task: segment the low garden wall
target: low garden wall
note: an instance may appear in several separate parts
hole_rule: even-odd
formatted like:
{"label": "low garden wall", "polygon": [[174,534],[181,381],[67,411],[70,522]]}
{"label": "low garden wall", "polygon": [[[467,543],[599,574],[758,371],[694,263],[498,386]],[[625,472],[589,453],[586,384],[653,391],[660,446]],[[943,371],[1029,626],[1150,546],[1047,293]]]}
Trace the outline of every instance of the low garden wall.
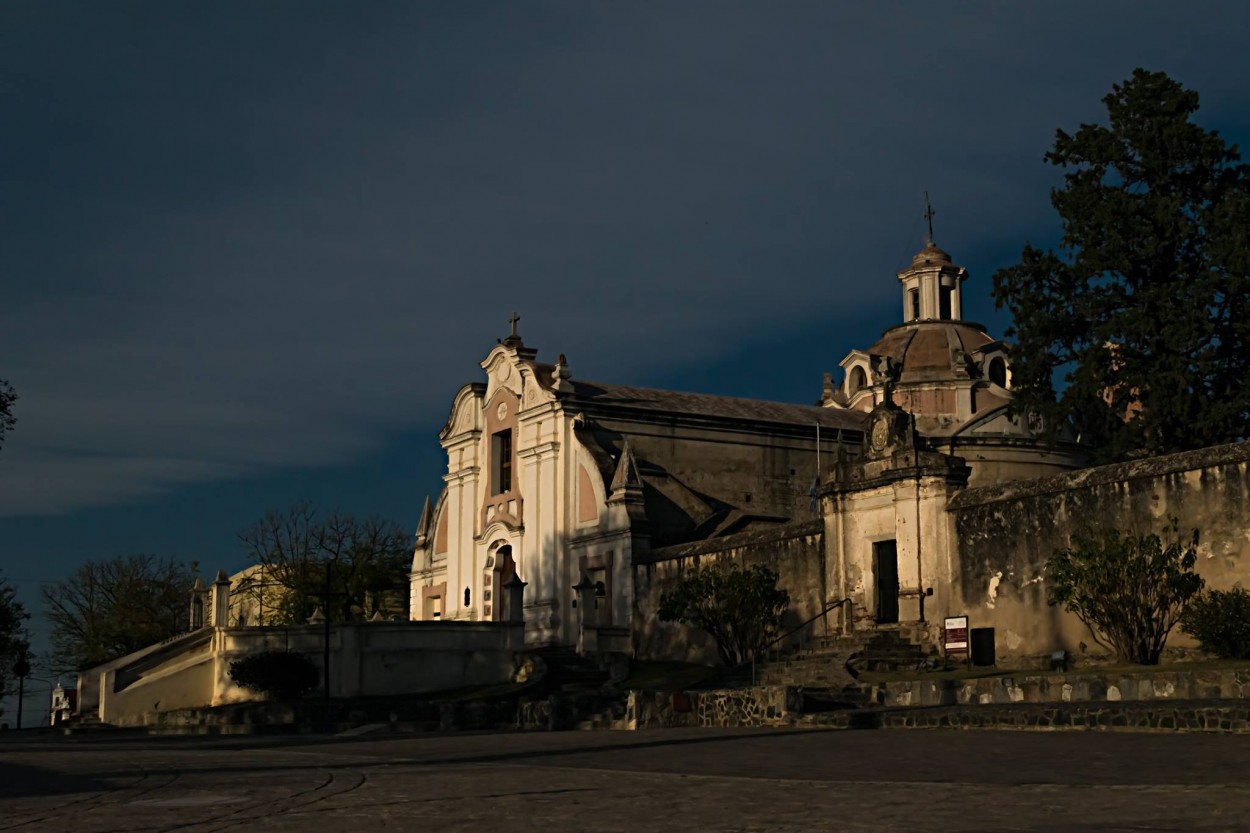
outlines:
{"label": "low garden wall", "polygon": [[963,680],[913,680],[878,684],[875,702],[888,706],[928,706],[962,704],[986,704],[1179,700],[1250,699],[1250,667],[1224,669],[1166,670],[1125,672],[1089,670],[1077,673],[1022,675]]}

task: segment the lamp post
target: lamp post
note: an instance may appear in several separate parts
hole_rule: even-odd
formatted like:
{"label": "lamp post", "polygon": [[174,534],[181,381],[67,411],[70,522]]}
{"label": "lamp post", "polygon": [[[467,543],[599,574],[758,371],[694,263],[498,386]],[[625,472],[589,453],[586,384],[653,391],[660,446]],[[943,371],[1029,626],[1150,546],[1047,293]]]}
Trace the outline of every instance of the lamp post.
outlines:
{"label": "lamp post", "polygon": [[31,670],[30,664],[24,653],[15,663],[12,669],[14,675],[18,678],[19,686],[17,706],[17,728],[21,730],[23,715],[24,687],[25,679],[29,674]]}

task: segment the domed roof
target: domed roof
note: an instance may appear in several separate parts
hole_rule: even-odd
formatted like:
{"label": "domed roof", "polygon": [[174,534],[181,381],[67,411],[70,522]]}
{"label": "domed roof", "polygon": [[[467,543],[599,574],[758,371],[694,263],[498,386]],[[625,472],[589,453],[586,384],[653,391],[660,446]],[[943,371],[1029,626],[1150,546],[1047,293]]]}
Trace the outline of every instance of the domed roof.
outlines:
{"label": "domed roof", "polygon": [[928,241],[926,247],[912,257],[912,267],[921,266],[927,263],[944,263],[948,264],[952,263],[950,255],[945,251],[935,245],[932,241]]}
{"label": "domed roof", "polygon": [[948,379],[954,378],[957,360],[956,351],[970,354],[996,341],[978,325],[967,322],[945,321],[926,321],[913,323],[890,329],[873,345],[864,351],[871,355],[888,356],[901,370],[900,383]]}

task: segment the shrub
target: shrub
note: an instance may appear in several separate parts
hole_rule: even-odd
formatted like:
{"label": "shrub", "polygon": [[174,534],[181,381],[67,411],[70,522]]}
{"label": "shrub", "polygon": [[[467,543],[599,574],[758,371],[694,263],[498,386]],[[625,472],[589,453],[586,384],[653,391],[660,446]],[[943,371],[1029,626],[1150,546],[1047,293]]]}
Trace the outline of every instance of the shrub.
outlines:
{"label": "shrub", "polygon": [[1049,604],[1060,605],[1083,620],[1099,643],[1113,648],[1121,662],[1156,665],[1168,636],[1190,600],[1203,589],[1203,579],[1194,572],[1198,532],[1195,528],[1190,536],[1179,535],[1177,521],[1173,518],[1164,532],[1167,540],[1153,534],[1140,535],[1113,530],[1086,530],[1073,535],[1070,548],[1056,552],[1046,565]]}
{"label": "shrub", "polygon": [[266,651],[245,657],[230,664],[229,676],[237,685],[272,699],[286,700],[300,698],[313,689],[319,682],[319,668],[303,654],[289,651]]}
{"label": "shrub", "polygon": [[708,567],[683,575],[662,594],[658,614],[660,621],[688,623],[708,633],[715,640],[720,657],[726,665],[735,666],[748,660],[768,644],[777,632],[789,601],[788,591],[776,587],[778,573],[760,565],[743,568],[715,563]]}
{"label": "shrub", "polygon": [[1250,592],[1238,586],[1228,591],[1213,590],[1192,600],[1182,615],[1180,622],[1181,629],[1198,640],[1203,650],[1223,658],[1238,659],[1250,659]]}

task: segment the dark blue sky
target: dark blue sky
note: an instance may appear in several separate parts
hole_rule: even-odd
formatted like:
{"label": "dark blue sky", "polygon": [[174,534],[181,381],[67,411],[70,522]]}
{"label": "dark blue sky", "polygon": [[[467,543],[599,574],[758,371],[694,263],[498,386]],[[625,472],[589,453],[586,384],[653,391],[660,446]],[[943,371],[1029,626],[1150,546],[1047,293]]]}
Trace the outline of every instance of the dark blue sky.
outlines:
{"label": "dark blue sky", "polygon": [[935,198],[937,240],[973,272],[965,290],[968,315],[1003,330],[988,298],[989,277],[1028,241],[1049,242],[1058,232],[1046,195],[1057,176],[1040,161],[1056,130],[1101,118],[1100,98],[1137,66],[1166,71],[1203,95],[1202,122],[1243,143],[1250,134],[1250,59],[1241,42],[1250,19],[1244,4],[1108,3],[501,3],[73,3],[13,1],[0,7],[0,375],[19,388],[18,427],[0,450],[0,566],[37,611],[37,582],[58,579],[83,560],[138,550],[199,561],[207,572],[244,566],[234,534],[266,511],[305,498],[357,512],[380,512],[411,528],[443,470],[436,437],[456,388],[480,377],[477,365],[517,309],[524,338],[549,358],[562,351],[579,377],[806,402],[818,396],[822,373],[898,319],[896,272],[922,244],[925,189]]}

